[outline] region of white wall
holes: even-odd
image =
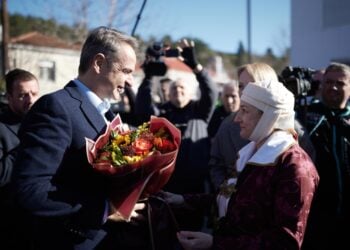
[[[291,29],[291,66],[298,66],[316,68],[323,68],[333,61],[337,61],[346,63],[350,63],[350,0],[291,0],[291,19],[292,26]]]
[[[10,66],[11,69],[15,68],[21,68],[29,71],[38,77],[40,87],[40,91],[41,95],[57,90],[61,88],[65,85],[72,79],[76,77],[78,73],[78,70],[80,51],[61,49],[48,48],[40,47],[36,47],[28,45],[16,45],[12,45],[9,50]],[[43,81],[39,76],[39,63],[46,60],[55,62],[55,67],[56,71],[55,76],[56,78],[54,82],[50,81]]]

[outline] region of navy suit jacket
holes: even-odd
[[[20,131],[21,144],[19,154],[15,164],[14,183],[17,204],[26,212],[34,242],[36,249],[93,249],[106,233],[102,228],[110,179],[95,172],[86,159],[85,138],[96,139],[104,130],[106,125],[102,116],[86,97],[80,93],[75,83],[71,81],[61,90],[41,97],[33,106],[23,122]]]

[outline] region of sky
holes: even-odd
[[[160,40],[165,35],[170,35],[172,40],[176,41],[182,38],[197,38],[203,41],[212,49],[219,52],[236,53],[240,41],[247,51],[248,47],[247,38],[247,0],[147,0],[137,25],[135,34],[145,39],[152,37]],[[108,13],[113,7],[113,1],[121,5],[129,2],[128,8],[122,11],[115,20],[113,27],[131,34],[144,0],[102,0],[97,1],[89,0],[74,1],[64,0],[8,0],[8,10],[11,14],[16,13],[46,18],[53,18],[60,23],[71,24],[79,19],[83,15],[78,15],[77,2],[88,2],[88,24],[89,28],[107,24]],[[276,55],[282,54],[290,45],[290,0],[250,0],[251,10],[251,51],[256,54],[264,54],[267,48],[271,48]]]

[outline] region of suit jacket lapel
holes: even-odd
[[[20,125],[20,123],[16,124],[5,124],[5,125],[8,129],[9,131],[13,133],[17,138],[18,136],[18,132]]]
[[[88,121],[95,129],[99,134],[106,125],[105,121],[98,111],[97,110],[91,103],[86,96],[82,95],[77,86],[73,81],[70,81],[65,87],[65,88],[70,94],[73,98],[79,100],[81,103],[80,108],[82,112]]]

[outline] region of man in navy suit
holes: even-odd
[[[137,43],[134,38],[110,28],[99,27],[91,31],[84,44],[81,53],[78,77],[67,84],[63,89],[40,98],[27,115],[20,130],[21,148],[15,165],[16,169],[14,176],[14,189],[17,203],[26,215],[25,223],[30,226],[29,230],[34,242],[34,249],[39,250],[57,249],[61,250],[78,249],[119,249],[115,230],[119,227],[109,225],[109,219],[116,217],[108,207],[108,194],[110,179],[96,172],[87,161],[85,146],[85,137],[95,140],[105,129],[107,121],[105,114],[109,109],[109,105],[105,100],[111,98],[116,98],[123,90],[125,86],[132,85],[136,61],[135,51]]]
[[[13,203],[12,194],[10,188],[11,178],[13,169],[13,165],[17,154],[17,149],[20,142],[18,136],[18,131],[23,118],[35,102],[39,97],[39,84],[37,79],[32,73],[22,69],[14,69],[5,74],[6,89],[7,107],[0,116],[0,236],[1,248],[5,250],[9,249],[20,248],[24,245],[17,245],[17,243],[21,243],[24,241],[18,242],[21,227],[18,227],[16,222],[18,217],[14,211],[15,208]]]

